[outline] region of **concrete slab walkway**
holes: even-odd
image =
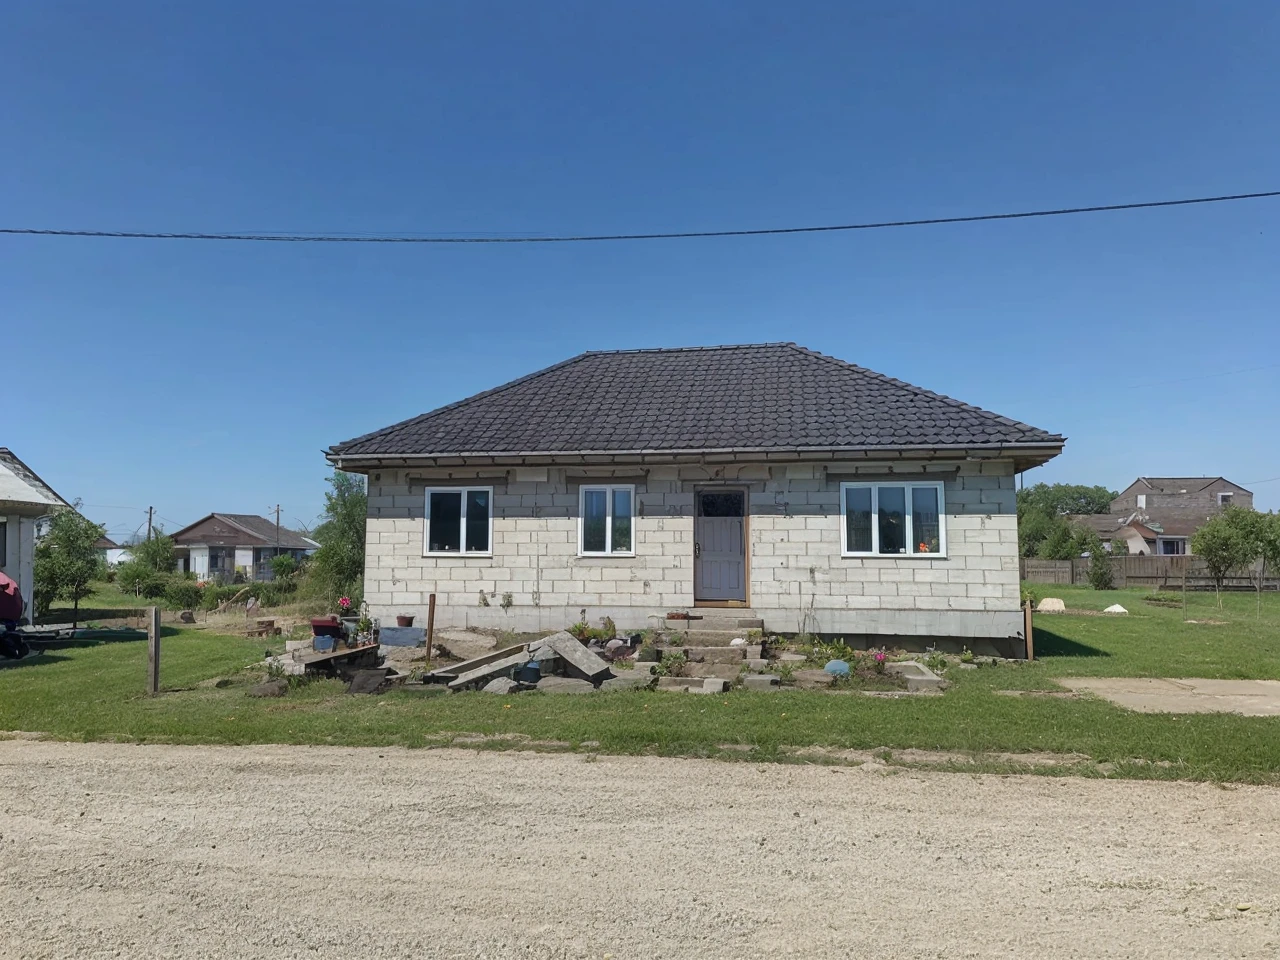
[[[1127,709],[1148,713],[1234,713],[1250,716],[1280,716],[1280,680],[1230,680],[1187,678],[1171,679],[1149,678],[1064,678],[1057,681],[1072,691],[1093,693]]]

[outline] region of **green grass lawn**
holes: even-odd
[[[283,743],[427,746],[443,744],[460,734],[516,735],[609,753],[714,756],[726,745],[748,745],[751,760],[787,759],[789,749],[806,746],[899,750],[911,748],[969,753],[1076,753],[1086,755],[1111,775],[1280,783],[1280,719],[1214,715],[1179,716],[1134,714],[1099,700],[1000,695],[997,690],[1054,689],[1053,677],[1072,675],[1246,677],[1280,677],[1280,596],[1268,597],[1259,620],[1251,596],[1229,595],[1221,612],[1210,594],[1193,597],[1190,618],[1222,620],[1222,625],[1184,624],[1181,611],[1147,606],[1138,590],[1098,594],[1088,590],[1052,588],[1072,608],[1099,609],[1117,600],[1134,612],[1128,617],[1038,616],[1040,661],[950,672],[955,686],[942,697],[897,699],[798,692],[701,696],[643,692],[580,696],[468,694],[439,697],[398,691],[377,697],[347,697],[335,680],[310,683],[279,699],[248,699],[246,666],[262,658],[264,643],[191,630],[173,630],[163,643],[161,697],[144,696],[145,642],[115,642],[53,651],[40,658],[0,669],[0,730],[39,731],[58,738],[199,743]],[[239,676],[237,684],[220,689],[194,687],[199,680],[221,676]],[[497,739],[485,746],[519,746],[521,741]],[[1096,764],[1075,770],[1101,776]],[[987,762],[976,769],[1010,769]]]

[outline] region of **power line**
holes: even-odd
[[[466,236],[356,235],[288,233],[133,232],[129,231],[73,230],[0,227],[0,234],[38,236],[125,239],[195,240],[324,243],[435,244],[492,244],[555,243],[735,237],[833,232],[981,222],[1134,210],[1270,198],[1280,196],[1278,191],[1119,204],[978,215],[799,227],[594,235],[532,236]]]
[[[1243,485],[1251,486],[1280,481],[1280,477],[1275,477],[1262,480],[1246,481]]]

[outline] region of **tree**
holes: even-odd
[[[73,626],[78,625],[79,602],[91,592],[91,583],[101,572],[101,560],[95,545],[105,534],[105,528],[90,521],[75,510],[63,510],[52,518],[48,531],[35,548],[34,563],[35,586],[33,604],[37,616],[46,614],[54,599],[72,600],[74,606]]]
[[[1119,494],[1100,485],[1090,486],[1067,484],[1052,484],[1039,483],[1018,492],[1017,499],[1019,513],[1039,511],[1051,516],[1070,514],[1104,514],[1110,512],[1110,504]]]
[[[279,554],[271,559],[270,563],[272,570],[274,579],[279,580],[286,580],[292,576],[298,569],[298,564],[295,558],[289,554]]]
[[[311,566],[313,573],[326,590],[342,593],[357,592],[364,571],[365,549],[365,528],[368,502],[364,479],[358,475],[336,471],[327,481],[333,489],[325,494],[324,522],[317,526],[312,536],[321,546],[314,555]]]
[[[1110,552],[1106,550],[1100,538],[1090,530],[1081,542],[1090,558],[1088,573],[1088,577],[1091,587],[1096,590],[1114,590],[1114,573]]]
[[[1221,590],[1226,578],[1233,570],[1250,565],[1256,557],[1253,544],[1245,529],[1245,525],[1233,519],[1232,514],[1237,512],[1237,508],[1229,508],[1222,513],[1210,519],[1193,534],[1191,541],[1192,552],[1204,561],[1214,582],[1219,607],[1221,607]]]
[[[157,526],[151,539],[144,540],[130,548],[134,561],[156,573],[167,574],[174,572],[176,564],[173,539],[163,533],[162,529]]]

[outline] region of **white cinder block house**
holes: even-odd
[[[486,392],[330,448],[326,456],[337,468],[369,476],[365,594],[374,615],[424,614],[429,593],[437,594],[436,624],[547,631],[610,615],[621,628],[643,628],[676,611],[731,607],[758,618],[772,631],[832,634],[867,643],[984,638],[1021,650],[1015,474],[1057,456],[1065,438],[785,342],[757,345],[587,353]]]
[[[17,583],[25,601],[27,617],[31,615],[34,589],[34,556],[38,522],[62,509],[70,509],[70,505],[9,449],[0,447],[0,570]]]

